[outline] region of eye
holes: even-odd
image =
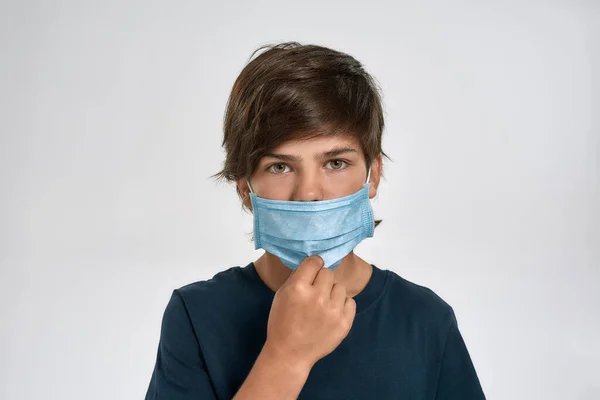
[[[286,164],[282,163],[275,163],[277,164],[272,164],[272,165],[268,167],[268,170],[276,174],[282,174],[288,172],[289,172],[289,168]]]
[[[336,170],[340,170],[346,168],[348,165],[348,163],[342,160],[331,160],[326,163],[328,169]]]

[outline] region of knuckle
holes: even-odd
[[[346,294],[346,288],[342,285],[338,284],[334,284],[334,286],[332,290],[335,295],[338,296],[345,296]]]
[[[341,310],[337,307],[332,305],[328,305],[325,309],[326,316],[328,320],[335,321],[339,319],[341,315]]]
[[[323,268],[319,271],[318,275],[322,276],[323,277],[332,277],[334,276],[334,272],[328,269],[324,268]]]
[[[328,304],[328,300],[330,300],[322,293],[320,293],[316,298],[316,303],[321,307],[326,309]]]
[[[356,309],[356,301],[355,303],[354,299],[350,298],[348,301],[348,306],[349,306],[351,310],[355,311]]]
[[[308,289],[304,283],[300,282],[295,282],[291,284],[287,288],[292,294],[297,295],[304,295],[307,293],[307,289]]]

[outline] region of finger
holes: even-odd
[[[324,291],[327,295],[330,293],[334,284],[335,278],[333,271],[329,270],[330,269],[321,268],[318,273],[314,281],[313,286],[319,289]]]
[[[296,270],[293,275],[288,278],[288,282],[291,281],[304,282],[312,285],[317,275],[323,266],[324,264],[323,260],[318,256],[312,256],[305,259]]]
[[[295,274],[297,271],[299,267],[298,267],[295,269],[291,270],[290,274],[289,274],[284,283],[282,286],[286,285],[287,284],[291,281],[291,279]]]
[[[350,321],[353,321],[355,317],[356,313],[356,303],[354,299],[350,297],[346,297],[343,313],[344,317]]]
[[[335,283],[332,288],[330,296],[332,300],[335,304],[339,304],[341,306],[345,306],[345,302],[347,297],[347,292],[345,286],[341,284],[337,283]]]

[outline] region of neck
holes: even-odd
[[[346,288],[349,297],[354,297],[364,289],[371,278],[372,272],[372,266],[352,252],[343,258],[341,263],[333,270],[334,273],[335,283],[343,284]],[[267,252],[266,252],[254,262],[255,269],[265,285],[275,292],[281,287],[290,275],[292,271],[279,260],[279,258]]]

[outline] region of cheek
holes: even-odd
[[[257,195],[260,197],[273,200],[289,200],[293,193],[293,182],[289,179],[262,179],[259,183],[258,181],[254,189]]]
[[[340,176],[329,178],[324,186],[324,196],[326,200],[331,199],[348,196],[355,193],[360,190],[365,182],[363,182],[361,177],[357,175],[353,174],[349,174],[343,177]]]

